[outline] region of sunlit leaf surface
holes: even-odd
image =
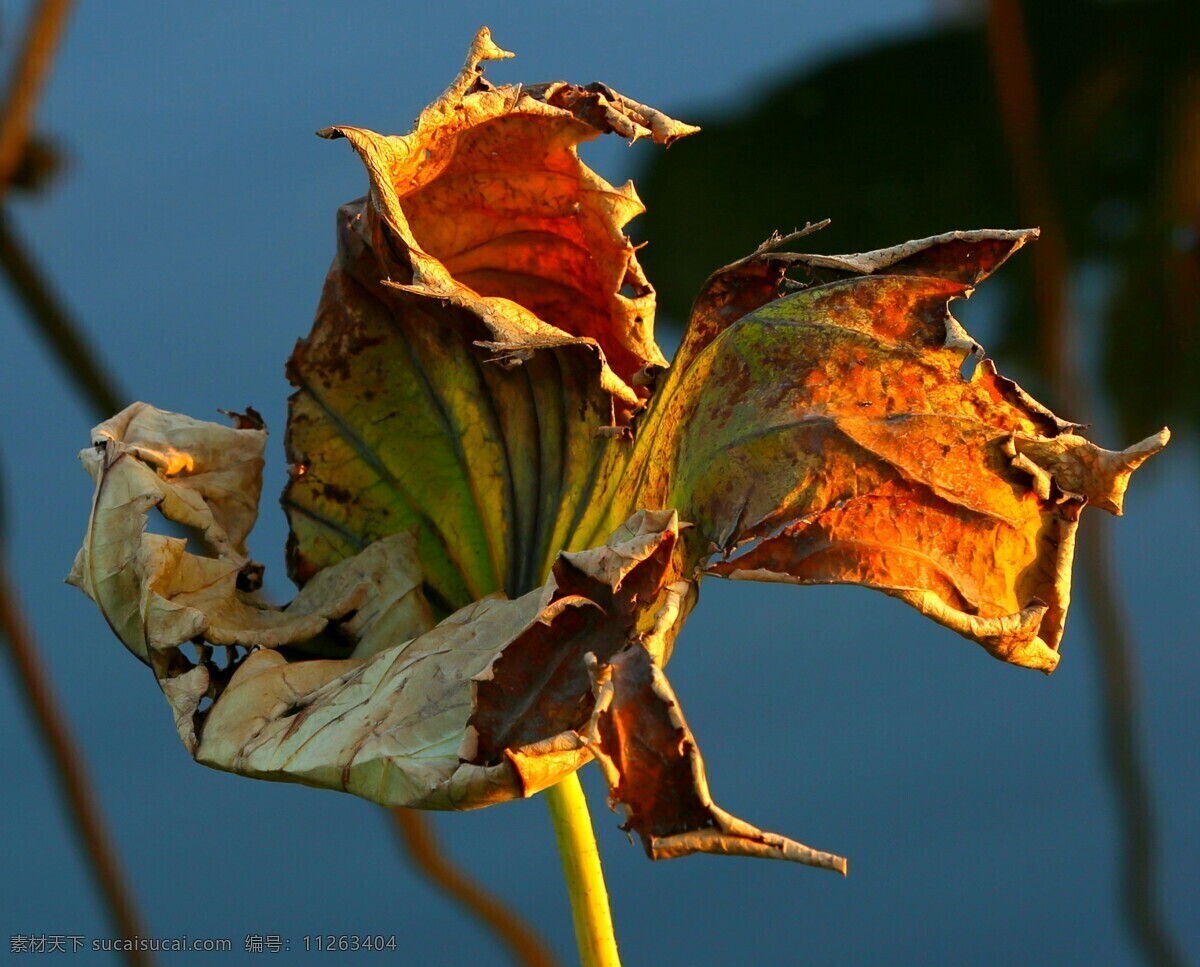
[[[663,670],[704,576],[865,585],[898,597],[1007,662],[1052,671],[1066,618],[1075,527],[1088,503],[1119,514],[1129,474],[1168,440],[1166,430],[1124,451],[1101,450],[1001,375],[948,310],[1037,233],[1030,231],[955,232],[853,256],[781,254],[778,236],[711,276],[696,301],[680,352],[669,368],[653,340],[654,297],[622,228],[641,209],[631,187],[613,188],[579,162],[575,145],[601,132],[668,143],[694,130],[598,84],[494,88],[481,77],[480,61],[505,55],[481,31],[457,79],[403,138],[338,126],[368,169],[370,195],[340,209],[338,247],[311,334],[298,343],[287,370],[295,387],[286,436],[292,472],[282,500],[290,518],[289,566],[302,591],[286,609],[263,604],[245,541],[257,515],[265,431],[251,412],[227,428],[136,404],[97,428],[83,458],[96,483],[92,520],[71,579],[95,599],[119,638],[157,673],[184,743],[200,763],[246,775],[344,790],[387,805],[463,810],[536,793],[598,757],[612,793],[653,858],[705,851],[791,860],[845,872],[845,860],[750,826],[713,804],[699,752]],[[193,535],[192,542],[149,530],[153,510]]]

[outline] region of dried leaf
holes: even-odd
[[[349,791],[389,806],[466,809],[533,794],[580,767],[590,758],[580,733],[591,713],[584,646],[611,656],[636,634],[640,608],[651,604],[678,534],[674,514],[639,514],[615,535],[611,543],[587,554],[561,556],[547,585],[512,601],[491,597],[460,610],[423,635],[379,651],[366,663],[314,661],[288,664],[278,654],[256,653],[237,672],[205,722],[197,759],[206,764],[262,778],[287,779]]]
[[[505,54],[481,31],[462,72],[404,138],[339,126],[367,166],[371,195],[339,211],[339,241],[313,329],[288,362],[293,394],[287,431],[289,566],[302,591],[286,609],[267,606],[255,594],[262,574],[245,547],[257,510],[265,432],[252,413],[223,428],[137,404],[100,427],[83,459],[97,482],[91,521],[71,579],[93,597],[124,644],[155,669],[184,742],[200,763],[246,775],[340,789],[389,805],[462,810],[535,793],[598,756],[613,794],[654,858],[704,851],[782,858],[844,871],[844,861],[750,826],[712,804],[698,750],[662,670],[705,575],[802,583],[858,583],[897,596],[1006,661],[1052,671],[1066,615],[1075,526],[1088,502],[1120,514],[1129,474],[1167,442],[1166,430],[1120,453],[1099,449],[982,360],[964,377],[964,363],[983,352],[948,312],[1036,232],[958,232],[854,256],[785,254],[779,235],[707,280],[670,371],[653,340],[653,298],[622,228],[641,208],[631,187],[612,188],[578,161],[577,143],[605,132],[666,143],[693,130],[598,84],[492,88],[478,65]],[[190,534],[193,542],[146,532],[152,509]],[[213,660],[212,645],[228,646],[226,663]]]
[[[962,364],[980,349],[947,310],[1035,233],[978,232],[944,235],[858,256],[801,256],[764,249],[714,276],[699,300],[679,357],[647,416],[626,476],[640,481],[639,502],[675,507],[694,527],[691,558],[706,574],[797,583],[859,583],[897,596],[1006,661],[1050,671],[1055,667],[1067,609],[1075,527],[1085,502],[1118,511],[1129,473],[1167,441],[1166,430],[1118,454],[1095,447],[982,359],[965,378]],[[768,302],[769,288],[785,269],[800,266],[812,284]]]
[[[589,745],[604,770],[613,802],[621,803],[629,820],[626,828],[638,832],[651,859],[667,859],[699,852],[786,860],[847,873],[846,859],[818,851],[778,835],[761,831],[722,810],[712,802],[700,753],[669,682],[649,651],[634,643],[608,663],[593,661],[591,667],[597,703],[589,731]]]
[[[683,319],[694,297],[697,266],[714,266],[758,242],[764,227],[795,213],[834,213],[832,244],[844,249],[864,238],[909,239],[933,226],[1014,224],[1029,199],[1019,203],[990,60],[986,16],[940,18],[927,29],[849,48],[740,93],[737,110],[710,109],[698,119],[705,132],[696,146],[648,160],[639,173],[638,189],[655,203],[639,226],[652,243],[642,259],[664,309]],[[1180,188],[1196,165],[1192,137],[1200,45],[1177,43],[1175,37],[1200,35],[1200,5],[1172,0],[1142,0],[1136,4],[1072,0],[1024,4],[1023,22],[1036,79],[1036,102],[1025,106],[1040,119],[1038,148],[1053,195],[1056,239],[1070,272],[1100,273],[1109,283],[1090,292],[1080,329],[1098,371],[1106,409],[1122,437],[1133,439],[1162,422],[1200,425],[1200,314],[1200,253],[1194,229],[1197,216],[1196,191]],[[1004,324],[990,348],[1007,368],[1019,363],[1027,371],[1045,370],[1030,260],[1023,259],[1005,276]],[[879,96],[901,78],[908,110],[879,111]],[[822,132],[800,159],[789,131]],[[1158,145],[1143,152],[1110,150],[1116,144]],[[1097,93],[1086,112],[1079,111],[1081,92]],[[1121,222],[1104,214],[1122,211]]]
[[[654,297],[622,228],[643,209],[631,185],[613,187],[579,161],[576,145],[605,132],[668,143],[694,130],[596,83],[584,88],[563,83],[494,88],[482,78],[480,62],[504,56],[484,29],[475,39],[463,70],[447,91],[421,114],[411,135],[393,138],[346,125],[325,130],[325,137],[347,137],[367,167],[371,194],[339,211],[339,246],[311,335],[298,345],[287,370],[294,386],[286,443],[295,471],[284,498],[292,526],[291,571],[298,582],[389,533],[415,525],[431,595],[444,613],[500,589],[513,597],[538,585],[575,528],[605,443],[596,431],[625,425],[647,395],[644,373],[667,365],[653,338]]]
[[[223,427],[136,403],[93,431],[94,447],[81,452],[81,459],[97,485],[87,536],[68,580],[95,600],[116,633],[133,653],[146,662],[194,639],[230,647],[278,647],[312,639],[333,619],[355,613],[364,624],[391,610],[389,625],[395,627],[397,613],[412,618],[396,630],[414,633],[427,618],[419,603],[419,572],[411,559],[413,536],[403,534],[373,545],[353,562],[344,562],[321,573],[286,610],[269,607],[254,600],[262,569],[246,556],[245,539],[257,516],[266,431]],[[147,532],[149,513],[157,508],[165,519],[190,530],[215,556],[199,556],[187,550],[187,539]]]
[[[678,535],[677,517],[672,511],[652,513],[642,511],[620,528],[602,548],[560,555],[542,600],[543,615],[554,614],[555,622],[542,619],[543,629],[533,629],[501,654],[477,681],[467,758],[477,762],[499,761],[506,752],[585,726],[590,712],[590,679],[584,657],[590,654],[606,660],[639,634],[639,620],[655,604],[664,585]]]
[[[93,431],[94,445],[79,455],[97,485],[87,535],[68,580],[93,598],[122,642],[161,677],[185,744],[194,752],[195,734],[191,719],[227,674],[206,659],[194,668],[177,649],[192,641],[235,649],[288,646],[311,641],[336,619],[340,631],[366,655],[378,644],[364,633],[369,627],[408,639],[432,623],[420,591],[420,572],[413,558],[414,536],[398,534],[323,572],[285,609],[269,607],[256,599],[263,569],[248,558],[244,542],[256,518],[266,431],[223,427],[136,403]],[[209,554],[191,553],[187,539],[148,532],[149,515],[156,508],[165,520],[183,527]]]
[[[431,629],[411,532],[386,537],[315,575],[286,609],[267,607],[238,581],[250,567],[244,543],[258,510],[243,499],[260,491],[264,430],[221,427],[137,403],[93,431],[96,445],[80,454],[97,484],[92,516],[71,580],[96,600],[129,649],[151,665],[160,680],[186,747],[202,764],[251,776],[342,789],[393,807],[469,808],[536,792],[582,765],[589,757],[577,730],[589,721],[591,692],[584,656],[590,651],[608,657],[638,635],[643,611],[656,602],[679,532],[674,513],[636,514],[600,549],[560,557],[547,584],[513,601],[491,596],[459,610]],[[213,556],[191,553],[186,539],[147,532],[153,509],[203,542]],[[347,641],[346,658],[306,658],[311,640],[328,629]],[[211,645],[225,645],[233,652],[224,668],[211,661]],[[195,663],[179,648],[199,643],[200,657]]]
[[[403,277],[388,276],[389,283],[462,307],[480,318],[493,334],[488,346],[502,354],[578,341],[599,347],[607,364],[602,379],[613,394],[632,406],[637,402],[631,385],[639,370],[667,365],[653,338],[653,298],[622,227],[643,209],[631,185],[616,189],[581,163],[576,145],[606,132],[665,144],[698,130],[621,96],[601,83],[583,87],[562,83],[494,88],[482,78],[481,62],[512,55],[495,47],[486,28],[476,36],[463,69],[445,93],[419,116],[412,135],[388,138],[360,128],[337,126],[321,132],[326,137],[347,137],[361,157],[371,179],[370,213],[389,229]]]

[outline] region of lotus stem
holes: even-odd
[[[84,759],[52,694],[47,675],[42,667],[32,634],[18,606],[16,592],[0,559],[0,638],[5,642],[19,685],[18,691],[26,703],[54,766],[58,784],[77,836],[87,855],[95,881],[112,926],[126,939],[145,936],[139,915],[122,873],[117,855],[97,804],[97,795],[85,768]],[[149,955],[139,951],[125,951],[124,958],[131,967],[146,967],[153,962]]]
[[[1179,967],[1186,962],[1159,899],[1160,883],[1157,828],[1150,771],[1145,764],[1139,742],[1131,635],[1114,568],[1106,521],[1096,521],[1091,533],[1092,545],[1081,554],[1089,614],[1100,665],[1101,734],[1117,808],[1122,869],[1119,877],[1122,912],[1134,943],[1146,964]],[[1022,216],[1043,227],[1043,242],[1034,250],[1035,303],[1042,346],[1042,372],[1058,403],[1069,412],[1084,412],[1094,408],[1087,374],[1078,371],[1068,353],[1068,285],[1070,269],[1065,228],[1054,203],[1038,118],[1039,96],[1023,6],[1015,0],[989,0],[987,30],[995,89]]]
[[[63,305],[51,282],[32,258],[7,212],[0,210],[0,272],[7,280],[17,301],[25,309],[28,321],[52,353],[53,357],[69,378],[71,389],[82,396],[99,420],[120,411],[129,399],[104,368],[95,362],[96,356],[82,330]]]
[[[572,774],[547,790],[545,795],[554,828],[570,899],[581,967],[620,967],[609,902],[587,802],[577,775]]]
[[[31,18],[26,34],[16,58],[0,114],[0,197],[5,193],[19,165],[26,146],[34,112],[44,81],[48,74],[71,10],[72,0],[42,0]]]

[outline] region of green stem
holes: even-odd
[[[620,967],[606,888],[587,803],[577,774],[572,774],[547,790],[545,795],[554,828],[570,898],[576,937],[582,967]]]

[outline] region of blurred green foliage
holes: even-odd
[[[935,32],[883,43],[784,78],[729,113],[707,116],[679,111],[704,130],[657,157],[637,180],[649,210],[636,226],[651,243],[643,260],[669,319],[684,320],[692,296],[708,272],[749,252],[771,232],[829,216],[834,225],[805,243],[824,252],[853,252],[956,229],[1024,227],[996,96],[996,84],[984,24],[956,23]],[[1195,429],[1200,419],[1200,48],[1200,2],[1057,0],[1024,4],[1038,102],[1036,112],[1056,219],[1063,229],[1076,305],[1089,307],[1072,325],[1081,362],[1098,362],[1105,396],[1124,439],[1136,439],[1167,421],[1178,429]],[[989,351],[1022,365],[1024,378],[1038,372],[1030,258],[1024,255],[996,279],[1005,285],[1002,337]],[[1054,395],[1035,380],[1034,394]]]

